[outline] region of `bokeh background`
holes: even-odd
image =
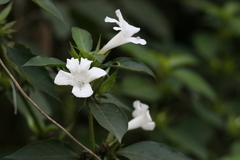
[[[115,10],[120,9],[126,21],[142,30],[136,35],[148,41],[146,46],[127,44],[112,50],[108,59],[121,56],[134,57],[140,60],[150,67],[156,75],[157,79],[143,74],[138,74],[128,71],[120,71],[116,85],[113,89],[126,107],[124,109],[131,120],[132,102],[137,99],[150,106],[150,112],[157,125],[155,131],[145,131],[141,129],[127,132],[123,139],[123,144],[127,145],[144,140],[150,140],[165,144],[183,153],[194,160],[240,160],[240,54],[240,2],[232,0],[120,0],[53,0],[63,16],[69,27],[28,0],[13,0],[13,8],[11,13],[8,17],[9,21],[18,20],[12,28],[17,31],[12,35],[14,41],[28,45],[34,54],[39,54],[56,57],[64,61],[70,57],[69,50],[71,40],[71,27],[75,26],[85,29],[91,33],[95,48],[101,35],[101,45],[105,44],[116,32],[111,28],[115,25],[103,22],[106,16],[116,18]],[[11,86],[2,73],[0,84],[0,148],[1,154],[14,151],[37,139],[26,118],[21,111],[14,115],[11,97]],[[88,145],[87,111],[83,108],[78,114],[78,100],[69,95],[70,90],[63,91],[61,96],[67,106],[48,98],[43,92],[39,95],[34,94],[36,101],[43,105],[50,115],[63,125],[68,127],[80,141]],[[101,143],[108,133],[96,124],[97,143]],[[57,132],[53,131],[48,136],[56,136]],[[58,138],[63,138],[65,135],[57,134]],[[23,87],[26,83],[20,78],[21,83]],[[6,5],[2,5],[2,10]]]

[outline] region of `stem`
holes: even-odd
[[[86,147],[81,143],[74,137],[63,127],[58,123],[50,117],[44,112],[41,109],[30,97],[26,94],[16,80],[7,68],[1,59],[0,58],[0,63],[9,76],[12,80],[22,95],[31,103],[32,103],[35,108],[44,116],[59,128],[69,136],[69,138],[70,138],[80,146],[88,152],[98,160],[101,160],[98,156],[89,149]]]
[[[95,145],[95,141],[94,128],[93,117],[90,107],[88,107],[88,112],[89,116],[88,114],[89,123],[89,127],[90,137],[90,141],[91,147],[94,153],[96,150]]]

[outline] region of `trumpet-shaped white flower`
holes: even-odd
[[[115,23],[120,27],[113,27],[113,29],[120,32],[111,39],[98,53],[99,54],[103,54],[112,49],[120,45],[131,42],[132,43],[144,45],[146,44],[146,42],[145,40],[140,38],[141,37],[132,37],[134,34],[140,31],[140,28],[136,27],[133,26],[127,23],[123,18],[121,13],[119,9],[115,11],[115,12],[119,20],[119,21],[115,19],[108,17],[105,18],[105,22],[114,23]]]
[[[145,130],[153,130],[155,127],[155,122],[153,122],[148,109],[150,107],[147,105],[142,103],[138,100],[137,100],[135,101],[134,101],[133,105],[135,109],[132,114],[132,115],[134,118],[130,121],[128,123],[128,130],[130,130],[135,129],[140,127]]]
[[[58,85],[69,85],[73,86],[72,92],[76,97],[83,98],[90,97],[93,93],[93,91],[91,86],[89,83],[94,80],[99,78],[107,74],[106,71],[96,67],[91,67],[93,68],[89,69],[92,62],[92,61],[82,58],[81,59],[80,64],[78,59],[70,58],[72,59],[67,59],[67,62],[66,67],[69,69],[70,73],[60,70],[55,78],[54,83]]]

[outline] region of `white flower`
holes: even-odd
[[[108,17],[105,18],[105,22],[114,23],[115,23],[120,27],[113,27],[113,29],[120,32],[111,39],[98,53],[99,54],[103,54],[112,49],[120,45],[131,42],[132,43],[144,45],[146,44],[146,42],[145,40],[140,38],[141,37],[132,37],[134,34],[140,31],[140,28],[136,27],[133,26],[127,23],[123,18],[121,13],[119,9],[115,11],[115,12],[119,20],[118,22],[116,19],[115,19]]]
[[[132,114],[132,116],[135,118],[130,121],[129,120],[128,126],[128,130],[130,130],[135,129],[140,127],[145,130],[153,130],[155,127],[155,122],[153,122],[149,113],[149,109],[148,111],[149,106],[140,102],[141,101],[137,100],[135,101],[134,101],[133,105],[135,109]]]
[[[60,70],[55,78],[54,83],[58,85],[69,85],[73,86],[72,92],[76,97],[83,98],[90,97],[93,93],[93,91],[90,84],[89,83],[94,80],[99,78],[107,74],[106,71],[96,67],[91,67],[93,68],[89,69],[92,62],[92,61],[82,58],[80,64],[78,59],[70,58],[72,59],[67,59],[67,62],[66,67],[69,69],[70,73]]]

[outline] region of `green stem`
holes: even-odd
[[[88,117],[89,121],[89,126],[90,140],[91,147],[93,152],[97,151],[96,150],[95,145],[95,139],[94,130],[93,117],[90,107],[88,107],[88,111],[89,113]]]

